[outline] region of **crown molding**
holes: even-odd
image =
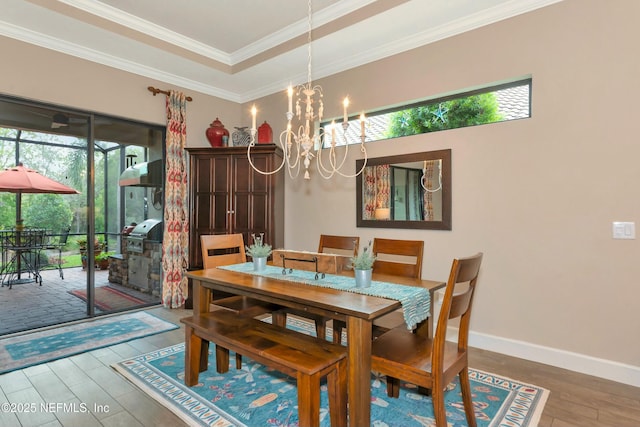
[[[133,15],[103,3],[90,0],[57,0],[60,2],[100,18],[108,20],[116,24],[163,41],[227,65],[233,65],[229,54],[177,33]]]
[[[265,78],[260,87],[234,91],[222,88],[230,80],[218,79],[219,86],[187,78],[133,61],[121,58],[56,38],[6,22],[0,22],[0,34],[15,39],[111,67],[231,101],[242,103],[278,92],[291,83],[303,83],[307,77],[303,69],[296,77],[297,81]],[[314,79],[319,79],[388,57],[456,35],[565,0],[512,0],[437,27],[428,29],[411,36],[393,40],[385,44],[373,46],[369,49],[343,58],[323,61],[314,67]],[[250,57],[269,47],[290,39],[294,35],[299,35],[307,31],[307,20],[302,20],[229,55],[172,32],[106,5],[88,0],[58,0],[68,5],[151,36],[229,65]],[[314,14],[314,27],[321,26],[340,16],[350,13],[373,2],[373,0],[343,0],[334,5]],[[241,73],[259,73],[260,68],[255,66]],[[233,79],[233,75],[226,74],[228,78]],[[212,74],[219,71],[212,69]]]
[[[213,96],[239,103],[243,101],[239,94],[210,85],[205,84],[135,62],[94,50],[36,32],[3,22],[0,26],[0,35],[4,36],[89,61],[160,81]]]

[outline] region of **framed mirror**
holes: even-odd
[[[402,228],[451,230],[451,149],[368,159],[364,172],[356,177],[356,203],[357,227]],[[361,159],[356,161],[356,170],[360,170],[365,160]]]

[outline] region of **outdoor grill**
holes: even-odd
[[[135,226],[126,238],[127,243],[125,249],[129,252],[141,254],[144,252],[144,242],[158,242],[162,241],[163,225],[161,220],[157,219],[148,219]]]

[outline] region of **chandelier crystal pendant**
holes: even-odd
[[[283,152],[283,159],[281,164],[275,169],[271,171],[264,171],[257,168],[253,162],[251,155],[251,150],[256,144],[256,120],[257,110],[254,104],[252,108],[252,120],[251,137],[247,150],[248,161],[253,169],[259,173],[269,175],[279,172],[285,165],[291,178],[295,178],[299,175],[302,165],[304,165],[304,179],[310,179],[309,167],[315,156],[318,172],[323,179],[330,179],[336,174],[349,178],[354,177],[362,173],[367,164],[367,153],[364,145],[365,139],[365,117],[363,112],[360,117],[360,150],[364,157],[362,168],[354,174],[346,174],[341,171],[348,156],[349,145],[346,135],[349,127],[348,114],[349,98],[345,98],[343,102],[343,121],[340,126],[334,121],[329,125],[315,131],[314,125],[322,120],[324,109],[322,87],[312,83],[312,57],[311,53],[312,15],[311,0],[308,1],[308,53],[307,82],[296,87],[295,92],[296,96],[295,115],[293,109],[294,88],[290,85],[287,91],[288,101],[288,109],[286,113],[287,127],[280,135],[279,142]],[[336,152],[338,132],[344,140],[344,154],[339,160]],[[324,145],[328,145],[328,153],[323,161],[322,153]],[[294,116],[300,124],[295,131],[293,122]]]

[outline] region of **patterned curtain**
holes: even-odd
[[[363,207],[362,218],[366,220],[370,220],[374,218],[376,189],[375,188],[375,167],[366,167],[362,175],[363,187]]]
[[[433,193],[428,191],[424,191],[423,198],[423,204],[424,220],[430,221],[434,220],[433,197]],[[423,169],[424,179],[424,184],[427,189],[434,189],[433,174],[434,176],[434,165],[435,161],[425,161]]]
[[[163,240],[163,273],[162,296],[163,305],[168,308],[178,308],[182,306],[187,296],[187,280],[185,273],[188,263],[188,202],[186,159],[184,150],[186,139],[186,102],[185,95],[180,92],[171,91],[166,101],[167,121],[165,177],[164,229]]]
[[[390,188],[390,165],[378,165],[365,168],[363,175],[363,219],[367,220],[371,220],[375,218],[375,210],[378,208],[389,208]]]
[[[376,170],[377,180],[377,208],[390,208],[390,191],[391,187],[390,176],[390,165],[386,164],[377,166],[377,172]]]

